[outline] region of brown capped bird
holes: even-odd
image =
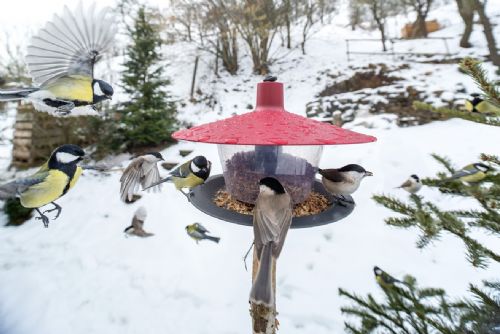
[[[274,178],[268,177],[259,180],[260,192],[256,201],[253,217],[254,238],[254,242],[256,254],[259,259],[259,267],[253,283],[250,295],[250,302],[257,304],[261,304],[271,307],[274,305],[274,298],[272,284],[272,271],[273,265],[279,256],[283,247],[286,236],[291,224],[292,218],[292,202],[291,198],[279,181]]]
[[[350,202],[344,196],[353,194],[359,187],[362,180],[367,176],[371,176],[374,174],[365,170],[362,166],[355,164],[349,164],[341,168],[335,169],[318,169],[319,174],[322,175],[322,182],[326,190],[339,199],[346,202]]]
[[[145,232],[143,228],[144,223],[147,216],[147,212],[145,208],[141,206],[136,211],[132,220],[132,221],[131,225],[124,230],[124,234],[125,233],[129,235],[134,235],[140,237],[147,237],[155,235],[152,233]]]
[[[135,192],[140,189],[140,185],[143,189],[149,187],[156,183],[160,180],[160,176],[157,164],[160,161],[164,160],[161,154],[157,152],[152,152],[140,156],[132,160],[132,161],[124,171],[120,179],[121,185],[120,193],[122,201],[130,200],[131,201]]]

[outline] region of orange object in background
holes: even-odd
[[[413,30],[414,28],[413,23],[407,23],[401,30],[401,37],[404,38],[411,38],[412,35],[413,37]],[[426,29],[428,33],[430,33],[441,29],[442,27],[441,26],[437,20],[432,20],[430,21],[426,21]]]

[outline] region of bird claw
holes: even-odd
[[[57,212],[54,218],[52,219],[55,220],[59,217],[59,216],[62,210],[62,208],[58,205],[54,203],[52,203],[55,207],[52,209],[47,210],[42,213],[43,214],[52,212],[57,210]]]
[[[49,218],[46,216],[42,214],[41,215],[40,217],[36,217],[35,219],[40,220],[42,220],[43,223],[45,228],[48,228],[49,222]]]

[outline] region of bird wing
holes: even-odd
[[[141,185],[143,189],[148,188],[161,180],[159,170],[156,164],[157,163],[155,163],[144,176],[142,180]],[[161,185],[157,185],[154,189],[158,189],[159,190],[161,189]]]
[[[269,242],[275,242],[275,247],[273,251],[275,257],[278,257],[284,244],[285,239],[292,220],[292,207],[291,200],[288,194],[284,194],[288,198],[274,198],[279,201],[276,203],[267,203],[263,208],[258,201],[258,202],[254,210],[254,217],[253,221],[254,227],[254,240],[256,248],[260,251],[261,246]]]
[[[479,170],[471,164],[465,167],[460,170],[455,172],[450,178],[450,179],[454,179],[461,178],[461,177],[471,175],[475,173],[479,172]]]
[[[209,233],[209,232],[203,225],[199,224],[198,223],[197,230],[200,232],[205,233]]]
[[[73,13],[65,6],[62,16],[56,15],[33,37],[27,50],[26,63],[30,74],[36,84],[43,86],[64,76],[77,75],[93,78],[94,64],[99,61],[103,53],[110,47],[116,32],[116,27],[111,16],[111,9],[107,7],[97,12],[95,10],[95,3],[86,10],[84,10],[81,2]]]
[[[126,201],[126,199],[131,200],[134,193],[139,190],[139,185],[142,184],[144,176],[144,171],[142,167],[144,159],[141,155],[140,157],[133,159],[131,163],[127,167],[124,171],[120,179],[121,185],[120,192],[122,201]]]
[[[174,169],[170,172],[170,175],[173,176],[183,178],[187,177],[191,172],[190,170],[190,166],[191,160],[189,160],[178,167]]]
[[[138,231],[143,229],[144,221],[139,219],[138,218],[134,216],[132,221],[131,226],[137,231]]]
[[[42,182],[48,177],[49,171],[44,169],[41,169],[34,174],[30,176],[18,179],[11,182],[0,187],[0,191],[3,193],[7,193],[15,196],[22,193],[32,186],[38,184]]]
[[[341,173],[336,169],[320,169],[319,171],[320,175],[333,182],[340,182],[344,180],[344,179]]]
[[[402,184],[401,183],[400,188],[410,187],[412,184],[413,183],[409,180],[407,180]]]

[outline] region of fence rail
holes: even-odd
[[[372,38],[359,38],[345,39],[346,45],[346,50],[347,60],[350,61],[351,59],[350,55],[360,54],[373,55],[389,55],[394,58],[398,55],[430,56],[436,55],[440,55],[449,57],[453,55],[450,51],[449,46],[447,41],[454,38],[452,37],[429,37],[425,38],[413,39],[396,38],[392,38],[385,40],[391,44],[388,51],[376,51],[372,52],[366,51],[351,51],[350,48],[351,43],[360,42],[377,42],[381,43],[383,41],[380,39]],[[399,52],[395,51],[394,45],[397,43],[401,43],[416,40],[442,40],[445,48],[445,52],[437,52],[433,53],[425,52]]]

